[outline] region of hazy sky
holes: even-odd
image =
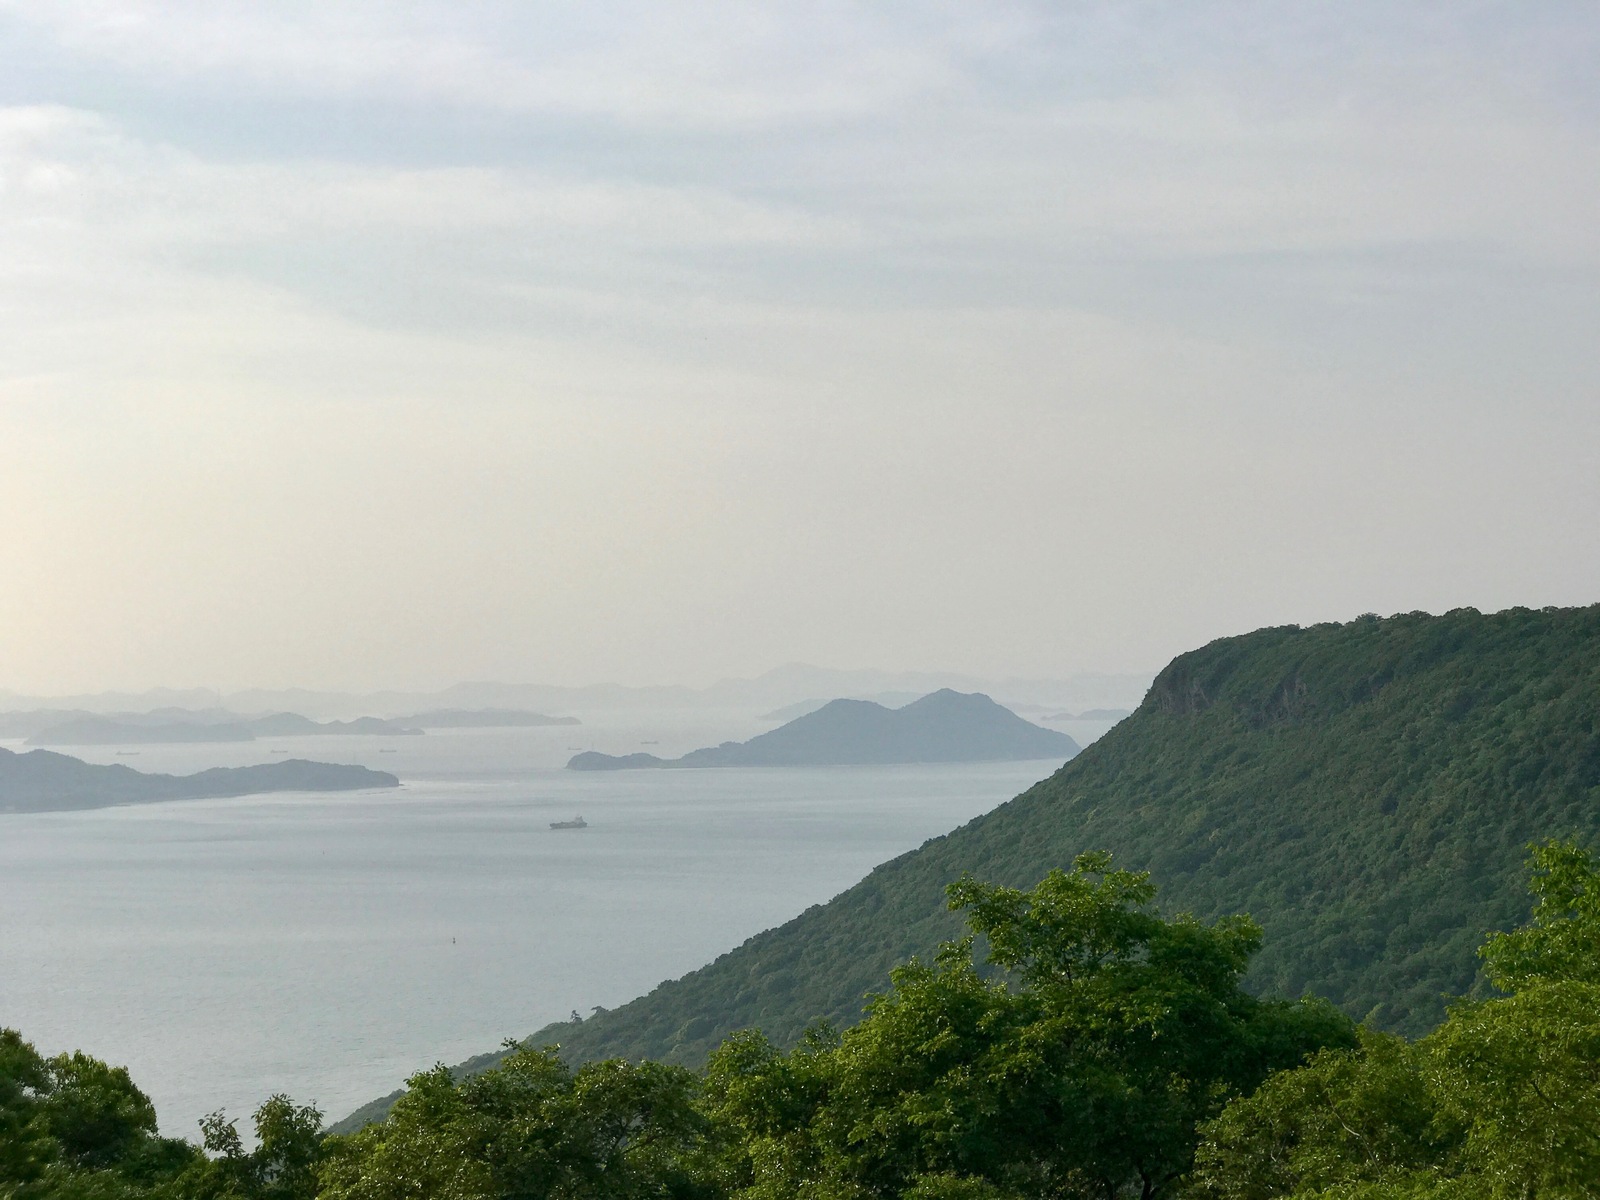
[[[1600,7],[1583,3],[860,3],[786,4],[0,3],[0,688],[48,692],[163,685],[433,686],[457,680],[700,682],[787,662],[1043,675],[1157,667],[1176,651],[1254,626],[1407,610],[1600,602]]]

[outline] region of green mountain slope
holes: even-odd
[[[1246,910],[1263,924],[1267,940],[1249,978],[1254,987],[1293,996],[1312,989],[1382,1026],[1415,1034],[1440,1019],[1445,994],[1467,991],[1476,977],[1475,950],[1487,928],[1508,928],[1527,914],[1522,867],[1527,842],[1561,834],[1600,843],[1600,606],[1582,609],[1405,615],[1304,628],[1275,628],[1219,641],[1175,659],[1158,677],[1137,711],[1064,767],[1010,803],[877,869],[857,886],[637,1001],[579,1024],[551,1026],[534,1039],[560,1042],[569,1058],[620,1056],[697,1063],[729,1030],[754,1025],[787,1044],[816,1016],[847,1024],[858,1016],[862,994],[882,987],[890,966],[957,932],[943,901],[944,885],[967,871],[987,880],[1023,887],[1087,849],[1110,849],[1120,865],[1156,871],[1165,907],[1209,917]]]

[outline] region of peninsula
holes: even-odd
[[[51,751],[37,750],[20,754],[0,747],[0,813],[67,811],[179,799],[223,798],[274,792],[325,792],[399,787],[397,776],[355,765],[330,764],[296,759],[238,768],[215,768],[184,776],[142,773],[124,765],[97,765]]]
[[[1252,989],[1322,995],[1376,1028],[1419,1036],[1447,1017],[1447,1002],[1479,983],[1483,931],[1510,929],[1529,916],[1523,861],[1527,847],[1558,834],[1600,846],[1600,742],[1595,723],[1596,680],[1600,680],[1600,605],[1581,608],[1363,616],[1347,623],[1273,627],[1215,641],[1169,662],[1134,713],[1062,768],[1006,804],[881,866],[854,887],[630,1002],[583,1021],[550,1025],[525,1039],[528,1046],[557,1043],[568,1062],[654,1059],[698,1065],[734,1030],[758,1028],[778,1046],[795,1046],[819,1018],[843,1029],[862,1019],[862,997],[911,953],[930,963],[942,943],[962,933],[944,886],[964,873],[1023,884],[1086,851],[1105,847],[1129,868],[1159,872],[1170,908],[1208,922],[1238,910],[1243,896],[1266,934],[1247,978]],[[334,1128],[351,1131],[388,1111],[394,1095],[371,1103]],[[500,1060],[503,1049],[467,1061],[479,1071]]]
[[[676,767],[875,765],[1072,758],[1080,749],[1069,736],[1029,723],[984,695],[942,689],[895,710],[864,700],[838,699],[749,741],[696,750],[677,759],[664,759],[640,752],[618,757],[591,751],[576,755],[566,764],[572,770],[605,770]]]

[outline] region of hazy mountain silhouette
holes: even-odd
[[[865,669],[837,669],[790,663],[752,678],[725,679],[705,687],[665,686],[627,686],[615,683],[573,686],[485,681],[462,682],[438,691],[329,692],[303,688],[251,689],[226,693],[204,689],[179,690],[160,688],[138,693],[114,692],[48,697],[0,691],[0,736],[20,736],[74,716],[92,713],[124,719],[148,709],[166,707],[169,711],[232,710],[234,714],[287,710],[325,719],[363,713],[418,713],[451,709],[487,709],[580,712],[587,710],[717,708],[762,713],[817,697],[869,697],[886,703],[896,693],[911,699],[945,687],[1061,709],[1134,705],[1143,694],[1155,672],[1127,674],[1082,673],[1063,678],[978,678],[951,672],[893,672]],[[54,718],[16,732],[11,719],[29,710],[53,710]]]
[[[396,719],[400,724],[424,728],[491,728],[565,726],[582,724],[578,719],[570,716],[555,717],[527,710],[502,708],[483,708],[479,709],[448,708],[417,713]]]
[[[317,722],[296,713],[284,712],[255,718],[239,717],[229,713],[224,720],[179,720],[154,724],[134,718],[82,715],[39,730],[26,739],[28,745],[47,746],[245,742],[264,737],[335,735],[420,735],[421,729],[407,727],[399,722],[364,716],[350,721]]]
[[[1071,758],[1080,747],[1067,735],[1029,723],[982,694],[968,694],[942,689],[895,710],[863,700],[837,699],[774,730],[746,741],[697,750],[671,761],[643,753],[617,757],[591,751],[575,756],[567,765],[574,770],[632,769],[654,767],[797,766],[855,765]]]

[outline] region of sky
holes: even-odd
[[[460,679],[701,684],[789,663],[1037,676],[1155,669],[1181,650],[1256,627],[1404,611],[1600,602],[1600,10],[1591,3],[810,3],[0,3],[0,689],[47,694],[156,686],[439,687]]]

